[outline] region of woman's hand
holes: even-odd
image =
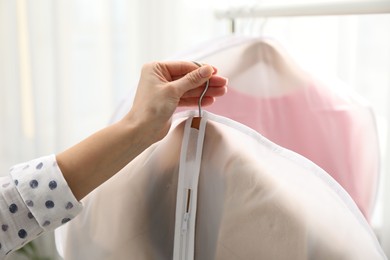
[[[177,106],[190,106],[197,105],[199,97],[203,90],[204,83],[210,78],[209,89],[202,101],[202,105],[208,105],[214,102],[214,97],[223,95],[226,91],[227,79],[215,75],[216,69],[208,65],[200,67],[190,62],[158,62],[144,65],[132,109],[122,120],[99,131],[72,147],[57,155],[57,162],[75,197],[80,200],[97,187],[110,178],[121,169],[151,145],[165,136],[170,128],[171,118]]]
[[[175,62],[155,62],[144,65],[132,109],[123,120],[130,120],[137,125],[141,125],[145,128],[145,133],[152,143],[162,139],[167,133],[170,127],[172,115],[178,106],[197,106],[199,98],[204,89],[206,80],[210,80],[209,86],[208,90],[202,100],[202,105],[205,106],[212,104],[217,96],[221,96],[226,93],[227,79],[216,75],[217,70],[209,65],[203,65],[201,68],[192,62],[179,61]]]

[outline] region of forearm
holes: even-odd
[[[203,84],[208,80],[210,87],[207,96],[203,98],[202,105],[208,105],[214,102],[214,97],[222,95],[226,92],[227,79],[214,75],[217,71],[212,67],[208,65],[200,67],[190,62],[170,62],[162,63],[154,62],[144,66],[141,73],[141,77],[131,111],[119,122],[100,131],[67,150],[57,155],[58,164],[63,174],[76,198],[80,200],[90,192],[111,177],[154,142],[164,137],[170,128],[171,117],[178,105],[186,105],[190,106],[197,105],[200,94],[203,90]]]
[[[97,187],[115,174],[150,145],[153,141],[149,137],[146,130],[140,125],[133,123],[129,120],[123,120],[97,132],[86,139],[56,156],[58,164],[69,186],[77,199],[80,200]]]

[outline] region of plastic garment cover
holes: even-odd
[[[180,201],[178,188],[179,162],[184,160],[196,167],[199,162],[199,177],[197,187],[196,217],[190,217],[188,227],[193,225],[195,233],[194,242],[194,259],[351,259],[386,259],[372,231],[354,202],[341,186],[319,167],[300,155],[275,144],[251,129],[230,119],[205,112],[201,120],[208,123],[196,133],[185,120],[193,114],[186,112],[177,115],[171,130],[163,140],[151,146],[116,175],[84,199],[85,210],[56,234],[59,246],[67,260],[78,259],[173,259],[175,230],[184,223],[177,222],[176,201]],[[200,141],[203,145],[201,159],[195,155]],[[204,139],[189,140],[194,134]],[[187,142],[188,146],[182,146],[183,142]]]
[[[379,171],[379,150],[378,137],[375,120],[370,106],[363,100],[340,82],[316,79],[298,65],[275,40],[263,38],[233,37],[223,37],[178,55],[180,59],[196,60],[214,65],[219,69],[219,73],[229,78],[229,88],[227,94],[219,99],[212,106],[205,108],[209,111],[232,119],[250,127],[277,144],[301,154],[321,167],[340,183],[353,198],[365,216],[369,221],[375,202]]]

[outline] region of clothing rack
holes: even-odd
[[[350,15],[373,14],[381,14],[390,13],[390,0],[373,0],[375,1],[365,0],[366,1],[346,2],[329,2],[315,3],[297,4],[275,5],[260,5],[241,7],[234,7],[215,11],[215,17],[222,19],[250,18],[257,17],[273,17],[296,16],[315,16],[338,15]]]

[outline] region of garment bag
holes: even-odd
[[[299,66],[277,41],[267,38],[259,38],[236,36],[219,38],[177,55],[176,59],[196,60],[212,64],[218,68],[220,74],[229,78],[229,86],[227,94],[219,99],[212,106],[205,108],[209,111],[227,117],[251,127],[272,141],[284,147],[292,150],[306,157],[321,167],[340,183],[352,197],[368,220],[370,219],[376,196],[379,171],[379,151],[378,136],[374,117],[371,106],[339,81],[334,80],[324,81],[316,78]]]
[[[227,260],[292,259],[354,259],[386,259],[371,229],[354,202],[339,184],[319,167],[307,159],[270,141],[255,131],[231,119],[204,112],[199,130],[191,128],[190,120],[196,111],[176,114],[171,129],[166,137],[146,150],[112,178],[82,200],[85,207],[81,214],[63,227],[56,235],[66,260],[133,259],[143,260],[162,259],[173,260],[177,240],[192,227],[194,238],[191,243],[183,242],[184,247],[193,248],[184,259],[210,260],[215,259]],[[198,174],[188,187],[183,184],[178,175],[188,173],[186,167],[194,169],[192,173]],[[189,212],[184,205],[179,213],[177,203],[187,203],[187,187],[195,189],[195,201],[191,197]],[[186,218],[180,214],[190,212],[190,216]],[[183,162],[191,165],[182,166]]]

